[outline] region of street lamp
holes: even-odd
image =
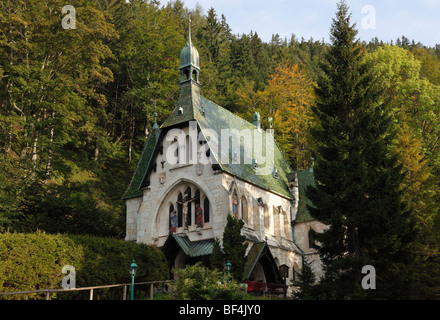
[[[132,281],[131,288],[131,300],[134,300],[134,280],[138,267],[135,263],[135,261],[133,258],[132,264],[130,266],[130,273]]]
[[[225,270],[226,270],[228,275],[227,282],[229,285],[230,273],[232,264],[231,264],[228,259],[227,262],[225,265]]]

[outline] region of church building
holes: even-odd
[[[208,266],[215,237],[221,242],[228,214],[244,221],[242,233],[246,238],[248,259],[245,269],[246,279],[250,282],[282,284],[286,275],[286,283],[290,284],[300,269],[304,260],[312,262],[312,267],[319,276],[321,269],[313,237],[315,232],[321,232],[323,227],[308,214],[304,194],[305,187],[313,182],[313,168],[300,171],[293,171],[274,139],[272,130],[261,129],[259,113],[255,112],[252,124],[202,96],[199,80],[200,68],[199,55],[191,40],[191,33],[189,29],[188,40],[180,55],[180,95],[176,106],[169,116],[160,126],[155,122],[153,128],[148,137],[129,186],[123,197],[126,204],[126,240],[153,245],[162,249],[169,262],[170,268],[179,268],[199,261]]]

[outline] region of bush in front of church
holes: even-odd
[[[237,300],[250,299],[247,294],[233,278],[228,280],[228,276],[223,272],[217,270],[213,270],[202,266],[199,263],[195,265],[189,265],[181,269],[173,269],[176,281],[170,285],[173,299],[180,300]]]
[[[137,282],[160,280],[166,280],[168,276],[168,266],[165,257],[159,249],[146,245],[113,238],[105,238],[81,235],[49,234],[39,231],[33,233],[0,233],[0,292],[11,292],[47,289],[62,289],[62,279],[68,275],[61,272],[64,266],[69,265],[75,267],[76,279],[75,288],[103,285],[131,283],[129,268],[133,258],[138,266],[138,270],[135,280]],[[0,296],[0,299],[45,299],[45,293],[24,294]],[[89,292],[85,291],[81,293],[76,292],[52,294],[50,298],[69,299],[83,299]],[[101,289],[94,294],[102,299],[111,298],[109,290]],[[121,294],[122,290],[117,288],[117,295]]]

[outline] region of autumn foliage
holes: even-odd
[[[252,119],[252,114],[257,110],[260,114],[263,128],[274,128],[275,138],[284,153],[295,168],[301,169],[310,165],[310,155],[308,151],[308,128],[312,119],[310,108],[314,101],[313,83],[303,70],[296,64],[289,64],[289,62],[281,62],[276,68],[274,73],[269,78],[265,90],[254,92],[250,84],[238,89],[236,94],[239,98],[239,104],[243,106],[242,116],[246,119]]]

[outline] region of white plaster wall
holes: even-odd
[[[311,227],[318,233],[322,233],[325,229],[327,227],[323,224],[315,220],[310,221],[300,222],[295,224],[295,238],[297,243],[303,250],[306,256],[308,262],[312,262],[311,266],[313,271],[317,277],[321,277],[323,273],[320,258],[318,253],[316,249],[309,247],[309,238],[308,234]],[[298,265],[301,266],[301,264]]]
[[[128,199],[125,201],[126,205],[126,215],[127,213],[126,222],[126,236],[125,240],[128,241],[133,241],[137,239],[137,219],[138,211],[141,205],[142,201],[142,197],[138,197],[136,198]]]
[[[210,219],[209,223],[205,223],[201,233],[197,232],[195,224],[191,225],[188,230],[188,237],[193,241],[212,238],[221,236],[223,232],[223,224],[224,220],[222,214],[227,203],[227,194],[222,185],[222,177],[221,173],[215,173],[210,164],[203,165],[203,172],[200,176],[196,172],[196,165],[188,163],[187,155],[184,163],[176,164],[172,164],[167,157],[167,151],[173,142],[168,140],[164,136],[163,143],[163,154],[158,154],[155,160],[157,164],[156,172],[152,171],[149,177],[151,185],[143,190],[143,198],[144,204],[139,212],[138,216],[137,241],[143,243],[154,244],[158,246],[162,246],[169,233],[169,204],[172,202],[177,210],[176,202],[178,193],[177,189],[183,190],[183,185],[190,185],[198,188],[202,194],[206,195],[210,202]],[[165,174],[166,178],[163,184],[159,182],[159,174]],[[198,143],[194,151],[200,150],[203,147]],[[192,221],[195,221],[195,211],[193,207],[192,213],[193,217]],[[177,233],[182,233],[184,228],[178,228]],[[184,128],[183,131],[188,134],[188,128]],[[192,196],[194,196],[194,188],[192,188]],[[182,153],[188,150],[180,149]]]
[[[228,212],[232,212],[232,200],[233,194],[236,190],[239,199],[238,208],[238,218],[242,219],[242,198],[244,197],[248,203],[249,218],[247,223],[245,223],[245,228],[254,233],[260,241],[264,241],[265,237],[281,240],[281,239],[292,240],[292,235],[290,223],[290,211],[291,201],[284,197],[261,188],[247,182],[226,173],[223,176],[223,187],[228,191],[229,199],[229,204]],[[265,210],[268,214],[269,224],[265,226],[264,219]],[[276,210],[274,215],[273,207],[281,207],[281,214]],[[257,198],[261,198],[263,202],[263,206],[257,203]]]

